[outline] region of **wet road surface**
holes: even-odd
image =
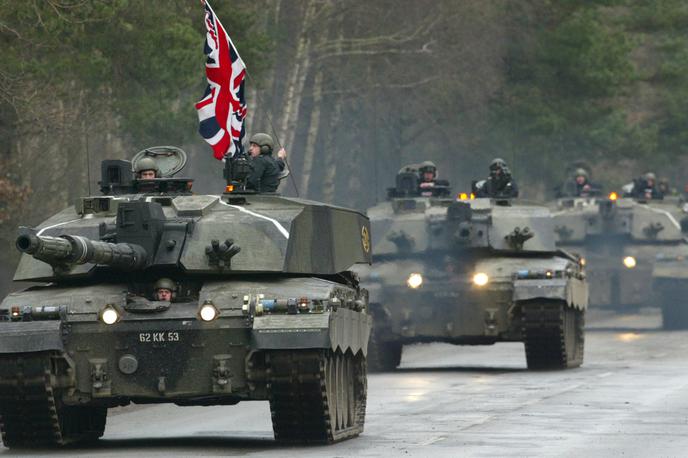
[[[282,447],[273,441],[267,402],[248,402],[226,407],[135,406],[111,412],[104,438],[95,445],[56,451],[35,450],[11,451],[0,447],[0,456],[204,456],[315,456],[360,457],[413,456],[425,457],[484,456],[583,456],[590,457],[629,456],[688,456],[688,332],[666,332],[656,329],[660,321],[658,313],[650,310],[630,315],[590,313],[584,366],[576,370],[527,372],[522,344],[500,344],[489,347],[462,347],[440,344],[417,345],[404,348],[402,368],[395,373],[370,376],[366,427],[363,436],[328,447]]]

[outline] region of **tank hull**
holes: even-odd
[[[199,300],[167,303],[158,310],[139,309],[127,294],[127,284],[106,284],[34,288],[8,296],[0,305],[0,424],[4,445],[21,447],[29,443],[56,445],[96,438],[103,434],[107,408],[135,403],[174,403],[180,405],[225,405],[247,400],[270,400],[276,437],[284,441],[333,442],[362,432],[365,407],[365,357],[372,319],[368,316],[365,290],[319,278],[302,278],[222,280],[206,281],[200,290]],[[317,311],[294,310],[282,313],[255,312],[255,303],[246,297],[273,297],[279,293],[299,297],[339,298]],[[337,374],[352,381],[346,401],[348,416],[332,422],[330,411],[337,410],[332,385],[343,386],[343,381],[326,379],[331,365],[345,368]],[[301,407],[292,405],[299,390],[311,393],[319,403],[307,406],[303,414],[321,426],[306,434],[297,418],[288,412]],[[209,301],[216,307],[218,317],[208,322],[200,318],[199,309]],[[114,324],[106,324],[101,316],[105,308],[117,309],[119,316]],[[38,391],[37,405],[26,411],[22,403]],[[330,392],[312,384],[330,384]],[[66,427],[67,423],[82,425],[75,431]]]

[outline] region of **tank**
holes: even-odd
[[[97,439],[104,431],[108,409],[129,404],[172,403],[181,406],[230,405],[249,400],[269,400],[275,437],[280,441],[329,443],[356,436],[363,430],[366,400],[366,355],[372,320],[368,312],[368,296],[349,267],[371,261],[368,218],[356,211],[273,194],[225,193],[214,195],[192,195],[192,180],[172,177],[187,156],[177,148],[163,147],[147,149],[136,157],[152,157],[159,163],[162,177],[151,180],[136,180],[130,161],[106,161],[102,166],[101,196],[87,196],[33,228],[21,228],[15,246],[23,253],[14,280],[42,283],[8,295],[0,304],[0,429],[5,447],[54,446]],[[163,277],[175,284],[170,301],[158,300],[152,286]]]
[[[370,306],[374,321],[368,356],[369,370],[392,371],[400,362],[403,345],[418,342],[446,342],[454,344],[485,345],[508,341],[524,342],[527,365],[530,369],[559,369],[579,366],[583,362],[584,340],[584,317],[587,304],[587,286],[584,269],[577,257],[555,247],[553,220],[545,207],[520,204],[510,200],[474,199],[457,199],[437,196],[423,197],[413,194],[413,185],[405,188],[404,177],[397,176],[397,186],[389,191],[388,200],[368,210],[373,232],[373,267],[359,269],[370,294]]]
[[[585,257],[590,278],[590,302],[592,306],[610,308],[616,311],[661,306],[663,315],[664,328],[688,328],[688,310],[680,299],[688,292],[688,277],[685,273],[688,245],[686,241],[686,216],[682,203],[678,198],[670,197],[660,200],[640,200],[618,197],[614,192],[608,196],[597,198],[566,198],[556,201],[556,209],[553,213],[558,246],[579,252]]]

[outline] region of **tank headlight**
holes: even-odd
[[[421,274],[419,273],[411,273],[408,278],[406,283],[408,287],[412,289],[416,289],[423,285],[423,278]]]
[[[627,256],[623,258],[623,265],[629,269],[631,269],[635,267],[637,263],[635,258],[632,256]]]
[[[119,312],[114,308],[108,305],[101,313],[101,319],[104,323],[108,325],[112,325],[119,321],[120,317]]]
[[[481,287],[486,285],[489,281],[489,278],[487,274],[480,272],[481,273],[477,273],[474,275],[472,280],[474,284]]]
[[[212,321],[217,318],[219,313],[216,307],[211,303],[206,303],[202,305],[199,311],[199,316],[202,320],[207,322]]]

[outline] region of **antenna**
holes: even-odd
[[[84,124],[81,125],[84,126],[85,148],[86,157],[87,173],[87,181],[88,195],[91,196],[91,183],[90,156],[88,136],[88,129],[86,129]]]

